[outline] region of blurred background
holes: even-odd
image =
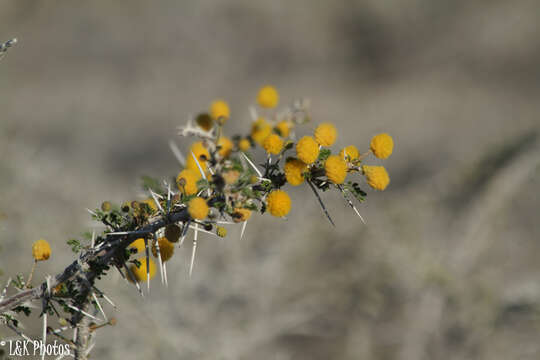
[[[98,284],[118,304],[118,312],[104,305],[119,324],[98,331],[94,359],[150,358],[155,359],[540,359],[540,227],[539,223],[540,147],[537,132],[540,128],[540,2],[533,0],[452,1],[434,0],[378,1],[167,1],[93,2],[4,0],[0,4],[0,41],[16,37],[20,41],[0,62],[0,252],[1,284],[13,273],[30,271],[32,242],[42,237],[50,241],[53,251],[51,261],[39,264],[35,282],[62,270],[74,257],[65,241],[95,227],[85,209],[98,207],[103,200],[119,202],[140,196],[140,175],[165,178],[181,170],[167,143],[172,139],[184,150],[190,141],[176,136],[176,127],[219,97],[230,102],[233,117],[225,127],[229,134],[249,131],[249,105],[254,103],[258,87],[270,83],[279,89],[283,106],[300,96],[311,98],[313,122],[332,121],[340,131],[336,149],[352,143],[365,150],[374,134],[387,131],[395,138],[395,152],[384,164],[392,177],[390,187],[383,193],[368,192],[368,201],[359,207],[368,224],[364,226],[336,192],[323,195],[338,227],[330,227],[308,187],[290,189],[294,206],[287,222],[261,215],[248,222],[246,236],[240,241],[238,228],[230,228],[226,241],[203,236],[199,244],[193,278],[187,278],[190,246],[183,248],[168,265],[169,289],[154,281],[150,297],[143,299],[115,273]],[[27,333],[38,339],[40,323],[26,322]],[[314,126],[310,123],[299,132],[310,133]],[[3,327],[0,336],[12,335]]]

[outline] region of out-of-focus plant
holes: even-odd
[[[143,187],[148,194],[147,198],[115,204],[105,200],[98,209],[90,210],[93,219],[104,225],[105,229],[101,234],[86,234],[84,239],[71,239],[67,242],[76,255],[76,260],[55,277],[47,277],[45,283],[32,287],[32,276],[38,263],[51,258],[51,249],[47,241],[39,240],[32,245],[33,267],[27,279],[21,274],[8,281],[0,296],[0,321],[19,336],[24,337],[19,322],[20,314],[29,315],[32,310],[31,301],[40,300],[43,323],[43,343],[50,336],[57,337],[71,347],[76,359],[86,359],[92,347],[92,336],[96,330],[106,325],[113,325],[116,320],[107,318],[101,300],[115,306],[109,297],[97,287],[97,281],[114,269],[135,286],[140,294],[145,296],[141,283],[146,282],[146,291],[150,291],[150,281],[158,272],[163,284],[167,284],[166,264],[182,246],[189,235],[193,235],[189,273],[190,277],[194,267],[198,235],[204,233],[226,238],[228,226],[241,225],[241,238],[252,215],[257,212],[283,218],[295,207],[285,189],[290,186],[306,185],[311,189],[329,221],[335,224],[319,195],[321,191],[336,190],[361,219],[360,213],[352,201],[364,202],[366,195],[355,175],[364,176],[367,184],[376,190],[385,190],[390,180],[384,167],[363,164],[370,154],[381,159],[387,158],[393,152],[393,140],[387,133],[374,136],[369,147],[362,152],[353,144],[334,152],[331,148],[338,136],[337,128],[331,123],[318,124],[312,134],[298,137],[300,125],[311,122],[308,100],[296,100],[291,105],[277,111],[279,93],[273,86],[263,86],[256,97],[259,107],[251,107],[252,121],[250,133],[228,137],[224,126],[233,119],[229,106],[223,99],[212,103],[208,112],[201,113],[179,128],[179,135],[195,139],[185,157],[173,142],[170,146],[183,168],[173,180],[160,181],[147,177],[143,178]],[[62,326],[56,330],[48,326],[47,317],[57,317]],[[252,150],[260,146],[266,154],[262,161],[256,161]],[[69,338],[64,333],[73,330],[73,336]]]

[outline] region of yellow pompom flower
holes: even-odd
[[[146,247],[144,238],[138,238],[129,245],[128,248],[135,249],[136,251],[135,253],[137,254],[145,252]]]
[[[275,128],[282,137],[287,138],[289,135],[292,124],[284,120],[279,122],[278,122],[275,127]]]
[[[341,156],[335,155],[330,155],[325,162],[325,172],[328,179],[332,182],[336,184],[342,184],[346,178],[347,172],[347,165],[345,161]]]
[[[138,282],[143,282],[147,281],[147,265],[146,258],[139,259],[140,265],[138,268],[135,264],[130,265],[130,269],[133,275]],[[156,273],[156,266],[155,262],[151,259],[149,259],[149,267],[148,265],[150,279],[154,277]],[[131,282],[132,280],[129,275],[128,278]]]
[[[158,240],[159,250],[161,258],[162,261],[165,262],[172,258],[174,254],[174,244],[164,237],[159,237]],[[155,241],[152,246],[152,253],[154,257],[158,257],[157,248]]]
[[[351,161],[355,160],[359,158],[359,152],[355,145],[351,145],[342,149],[339,154],[341,158],[347,160]]]
[[[154,212],[158,210],[158,208],[156,204],[154,199],[152,198],[148,198],[144,200],[141,202],[147,204],[151,211]]]
[[[319,147],[316,141],[312,137],[308,136],[303,136],[298,142],[296,146],[296,150],[298,158],[304,162],[304,163],[309,164],[313,163],[317,158],[319,154]]]
[[[232,150],[234,145],[233,142],[227,137],[224,136],[220,137],[216,145],[220,147],[220,148],[218,152],[224,158],[229,156]]]
[[[386,133],[382,133],[373,137],[370,144],[370,148],[375,156],[381,159],[386,159],[392,154],[394,145],[392,137]]]
[[[325,146],[331,146],[335,141],[337,137],[337,131],[334,125],[330,123],[321,123],[316,129],[314,133],[315,138],[318,144]]]
[[[177,175],[176,182],[179,190],[186,195],[194,195],[197,191],[197,183],[201,177],[199,170],[188,169],[184,169]]]
[[[269,134],[271,135],[267,136],[263,143],[263,146],[266,151],[270,154],[274,154],[275,155],[280,153],[283,147],[283,140],[276,134]]]
[[[227,233],[227,229],[223,227],[219,226],[216,229],[216,234],[220,237],[226,237]]]
[[[235,208],[233,213],[232,216],[234,223],[238,223],[246,221],[250,218],[252,213],[251,210],[243,208]]]
[[[254,141],[261,145],[262,145],[264,140],[271,134],[272,130],[271,126],[270,125],[264,118],[260,117],[253,123],[251,131],[251,135]]]
[[[303,161],[293,158],[289,158],[284,166],[284,170],[285,176],[287,181],[290,185],[297,186],[303,183],[304,179],[304,174],[307,170],[307,165]]]
[[[291,207],[291,200],[289,196],[285,191],[279,190],[274,190],[268,195],[267,200],[267,208],[271,215],[278,217],[282,217],[287,215],[290,211]]]
[[[43,261],[49,259],[49,258],[51,254],[51,249],[49,244],[46,240],[42,239],[38,239],[40,240],[35,241],[32,246],[32,254],[35,261]]]
[[[383,166],[373,166],[363,165],[362,169],[366,178],[367,182],[373,189],[382,191],[387,187],[390,181],[389,175],[386,170]]]
[[[186,168],[194,170],[200,174],[200,170],[191,153],[195,154],[196,159],[197,157],[198,162],[202,169],[206,172],[207,164],[207,160],[211,157],[208,150],[201,141],[199,141],[192,144],[191,148],[186,160]]]
[[[200,197],[196,197],[192,199],[191,199],[188,204],[188,211],[190,215],[193,219],[202,220],[206,218],[209,212],[209,208],[207,204],[206,200]]]
[[[230,116],[230,111],[228,103],[223,100],[217,100],[213,102],[212,103],[210,107],[210,114],[212,118],[216,120],[220,119],[224,121],[228,119]]]
[[[240,150],[245,152],[246,151],[250,149],[251,145],[251,144],[249,140],[245,138],[244,138],[239,141],[238,146]]]
[[[261,88],[258,93],[257,97],[257,101],[260,106],[266,108],[273,108],[277,106],[279,101],[279,96],[278,92],[275,87],[268,85]]]

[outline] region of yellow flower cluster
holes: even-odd
[[[275,134],[270,134],[272,135],[267,136],[263,143],[263,146],[267,153],[272,154],[279,154],[281,151],[283,147],[283,141],[279,136]]]
[[[201,140],[192,144],[190,148],[190,152],[187,157],[186,162],[186,168],[193,170],[200,173],[199,167],[198,167],[196,162],[191,153],[193,153],[197,159],[198,162],[202,169],[206,172],[208,159],[210,159],[210,155],[208,150]]]
[[[221,156],[225,158],[229,156],[231,153],[234,146],[233,142],[228,138],[223,136],[221,137],[220,137],[217,143],[217,146],[220,147],[219,151],[218,151]]]
[[[159,245],[159,251],[161,258],[162,261],[165,262],[172,258],[174,254],[174,244],[171,242],[165,237],[160,237],[157,241],[157,246],[155,242],[153,243],[152,248],[152,253],[154,257],[158,257],[157,247]]]
[[[188,211],[190,215],[193,219],[202,220],[206,218],[209,212],[209,208],[207,204],[206,200],[200,197],[196,197],[192,199],[191,199],[188,204]]]
[[[289,135],[292,124],[284,120],[279,122],[278,122],[275,127],[275,129],[281,137],[287,138]]]
[[[329,146],[333,145],[336,140],[337,136],[337,131],[334,125],[330,123],[321,123],[316,129],[314,135],[317,142],[319,144],[322,146]]]
[[[298,186],[304,182],[304,174],[307,170],[307,165],[302,161],[298,159],[292,158],[288,158],[284,166],[284,171],[286,179],[289,184],[293,186]]]
[[[230,111],[228,103],[223,100],[216,100],[211,104],[210,109],[210,114],[213,119],[216,120],[226,121],[230,116]]]
[[[194,195],[197,191],[197,183],[201,177],[199,170],[195,170],[187,168],[179,173],[177,177],[176,181],[178,188],[183,194],[188,195]]]
[[[278,217],[283,217],[287,215],[290,211],[291,207],[291,200],[289,196],[285,191],[279,190],[275,190],[270,192],[267,198],[267,208],[271,215]]]
[[[332,182],[336,184],[342,184],[347,176],[347,165],[345,161],[341,156],[336,155],[332,155],[327,158],[324,166],[326,175],[328,179]]]
[[[245,152],[251,148],[251,144],[249,140],[245,138],[244,138],[239,141],[238,146],[240,150]]]
[[[235,208],[232,217],[233,217],[233,221],[237,223],[247,221],[251,216],[251,210],[243,208]]]
[[[340,153],[340,157],[346,160],[352,161],[358,159],[359,157],[359,152],[355,145],[349,145],[341,150]]]
[[[128,248],[133,249],[134,249],[136,254],[142,253],[145,252],[146,247],[144,238],[138,238],[129,245]]]
[[[373,166],[363,165],[362,170],[366,177],[368,184],[374,189],[382,191],[389,185],[390,179],[388,174],[386,170],[383,166]]]
[[[260,117],[253,123],[251,132],[251,136],[255,142],[259,144],[260,145],[262,145],[265,139],[270,135],[272,131],[272,127],[271,126],[264,118]]]
[[[273,108],[277,106],[279,101],[279,95],[275,87],[268,85],[261,88],[258,93],[257,97],[257,101],[260,106],[264,108]]]
[[[300,160],[307,164],[312,164],[317,158],[319,154],[319,147],[316,141],[312,137],[308,136],[304,136],[297,142],[296,149],[297,155]]]
[[[49,259],[49,258],[51,254],[51,249],[49,244],[46,240],[42,239],[38,239],[40,240],[35,241],[32,246],[32,254],[35,261],[43,261]]]
[[[143,258],[137,261],[141,262],[139,268],[134,264],[129,267],[136,281],[141,282],[145,282],[147,279],[147,265],[146,258]],[[149,264],[148,268],[149,270],[150,279],[154,277],[156,273],[156,266],[155,262],[151,259],[149,259]],[[131,277],[128,276],[128,280],[132,281]]]
[[[392,137],[389,134],[383,133],[377,135],[373,137],[370,144],[370,148],[374,155],[379,158],[384,159],[388,158],[392,154],[394,145]]]

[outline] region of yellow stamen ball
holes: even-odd
[[[130,265],[130,269],[133,274],[135,278],[138,282],[143,282],[147,281],[147,265],[146,258],[139,259],[140,265],[138,268],[135,264]],[[151,279],[156,275],[156,265],[152,259],[149,259],[149,267],[148,265],[150,278]],[[128,278],[131,282],[132,280],[129,275]]]
[[[51,254],[51,249],[49,244],[46,240],[42,239],[38,239],[40,240],[35,241],[32,246],[32,254],[35,261],[43,261],[49,259],[49,258]]]
[[[387,187],[390,181],[389,175],[386,170],[383,166],[373,166],[363,165],[362,169],[366,178],[367,182],[373,189],[382,191]]]
[[[377,135],[372,138],[370,145],[371,150],[375,156],[381,159],[386,159],[392,154],[394,145],[392,137],[388,133],[383,133]]]
[[[234,223],[238,223],[246,221],[250,218],[252,213],[251,210],[243,208],[235,208],[233,213],[232,216]]]
[[[135,253],[137,254],[145,252],[146,247],[144,238],[138,238],[129,245],[128,248],[135,249],[136,251]]]
[[[227,234],[227,229],[223,227],[219,226],[216,229],[216,234],[220,237],[225,237]]]
[[[250,141],[249,140],[244,138],[239,141],[238,146],[241,151],[246,151],[250,149],[251,145]]]
[[[261,88],[258,93],[257,97],[257,101],[260,106],[266,108],[273,108],[277,106],[279,101],[279,96],[278,92],[275,87],[268,85]]]
[[[160,253],[161,259],[163,262],[167,261],[174,256],[174,244],[164,237],[160,237],[158,240],[159,249]],[[157,248],[155,241],[152,246],[152,253],[154,257],[158,257]]]
[[[206,218],[209,212],[209,208],[207,204],[206,200],[200,197],[195,197],[189,201],[188,207],[188,211],[190,215],[193,219],[202,220]]]
[[[196,171],[200,174],[200,171],[195,160],[192,155],[192,151],[197,159],[199,164],[205,173],[207,169],[207,160],[211,157],[208,150],[201,141],[192,144],[189,152],[186,158],[186,168]]]
[[[336,184],[342,184],[346,178],[347,172],[347,165],[345,161],[341,156],[335,155],[330,155],[325,162],[325,172],[328,179],[332,182]]]
[[[289,196],[285,191],[279,190],[274,190],[268,195],[267,200],[267,208],[271,215],[278,217],[282,217],[287,215],[290,211],[291,207],[291,200]]]
[[[192,169],[183,169],[178,175],[176,181],[179,190],[183,193],[187,195],[194,195],[197,191],[197,183],[201,177],[200,172]]]
[[[232,150],[234,145],[232,141],[228,138],[224,136],[220,137],[216,145],[220,147],[220,148],[218,152],[224,158],[229,156]]]
[[[158,208],[156,204],[154,199],[152,198],[148,198],[142,201],[142,203],[145,203],[149,207],[151,212],[155,212],[159,209]]]
[[[228,103],[223,100],[217,100],[213,102],[212,103],[210,107],[210,113],[211,117],[215,120],[221,119],[223,120],[227,120],[230,116],[230,109]]]
[[[285,176],[288,183],[294,186],[298,186],[304,182],[304,174],[307,170],[307,165],[303,161],[293,158],[289,158],[284,167]]]
[[[271,134],[272,129],[270,125],[264,118],[260,117],[254,122],[252,126],[251,135],[254,141],[260,145],[262,145],[267,136]]]
[[[339,156],[340,154],[340,157],[346,160],[351,161],[355,160],[359,158],[359,152],[355,145],[349,145],[341,150]]]
[[[303,161],[304,163],[309,164],[313,163],[317,158],[319,154],[319,147],[316,141],[312,137],[308,136],[303,136],[298,142],[296,146],[297,155],[299,159]]]
[[[111,210],[112,206],[110,202],[108,201],[104,201],[101,205],[101,207],[102,211],[107,212]]]
[[[279,133],[281,136],[285,138],[289,136],[290,130],[292,126],[292,124],[284,120],[279,122],[278,122],[275,127],[275,128]]]
[[[279,136],[275,134],[270,134],[272,135],[267,136],[263,143],[263,146],[266,151],[270,154],[274,154],[275,155],[280,153],[283,147],[283,141]]]
[[[330,123],[321,123],[316,129],[314,133],[315,138],[318,144],[325,146],[331,146],[335,141],[337,137],[337,131],[334,125]]]

